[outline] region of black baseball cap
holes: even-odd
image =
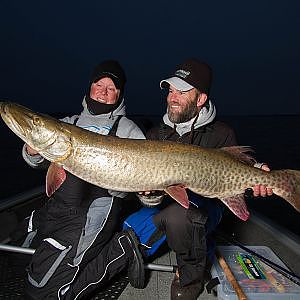
[[[173,76],[167,79],[162,80],[160,83],[160,88],[168,88],[170,84],[178,90],[183,91],[187,91],[195,88],[208,95],[211,86],[212,76],[212,71],[211,67],[207,64],[196,59],[189,59],[177,67],[175,72]]]

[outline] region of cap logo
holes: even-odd
[[[189,74],[190,76],[190,71],[180,70],[182,69],[178,70],[175,72],[176,77],[177,76],[182,78],[186,78]]]

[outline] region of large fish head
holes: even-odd
[[[52,117],[34,112],[27,108],[18,104],[13,103],[9,102],[0,102],[0,110],[1,116],[4,121],[10,129],[26,143],[32,148],[40,153],[42,153],[50,150],[60,152],[54,147],[58,138],[59,134],[62,130],[60,125],[61,123]],[[66,149],[60,149],[65,153]],[[62,153],[56,153],[61,155]]]

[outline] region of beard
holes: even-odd
[[[197,115],[198,112],[197,101],[198,96],[190,102],[189,103],[188,102],[184,108],[183,106],[181,111],[172,111],[172,109],[168,103],[168,106],[167,111],[169,119],[172,123],[182,123],[186,122],[190,120]]]

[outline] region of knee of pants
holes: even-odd
[[[175,233],[186,232],[187,223],[188,224],[190,224],[189,220],[187,217],[187,209],[184,208],[176,203],[170,205],[161,211],[156,215],[153,217],[153,221],[157,228],[158,228],[166,232],[167,232],[171,231]]]

